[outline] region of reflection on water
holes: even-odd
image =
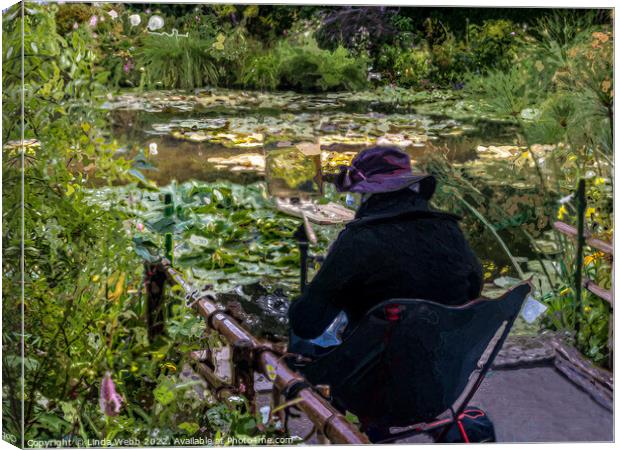
[[[410,154],[414,162],[428,152],[441,146],[449,149],[448,157],[457,162],[462,162],[476,157],[476,148],[480,145],[503,145],[516,143],[514,129],[506,124],[487,120],[457,121],[440,116],[428,116],[376,113],[349,116],[341,110],[335,116],[294,114],[279,110],[267,114],[233,109],[214,117],[214,112],[150,112],[135,110],[109,111],[111,135],[133,154],[141,149],[147,151],[151,143],[157,144],[157,155],[151,157],[158,170],[149,172],[147,176],[159,185],[165,185],[174,180],[181,182],[193,179],[205,181],[226,180],[244,184],[254,182],[264,177],[264,166],[257,160],[264,154],[263,145],[247,138],[258,130],[269,148],[268,141],[291,140],[295,142],[312,140],[321,142],[321,149],[339,152],[357,152],[373,144],[398,145]],[[412,125],[408,128],[407,120],[410,116]],[[237,160],[227,161],[232,157],[241,157]],[[219,131],[217,126],[227,126]]]

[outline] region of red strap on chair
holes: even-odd
[[[386,317],[388,321],[398,321],[400,318],[400,309],[398,305],[395,304],[385,305],[385,311]]]
[[[463,439],[465,443],[470,443],[469,439],[466,433],[463,425],[461,421],[462,420],[457,420],[457,425],[458,425],[461,436]]]

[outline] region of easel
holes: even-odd
[[[276,209],[288,215],[302,219],[303,223],[299,227],[294,234],[297,241],[300,253],[300,287],[302,294],[306,287],[309,252],[309,245],[317,243],[316,235],[311,224],[324,225],[339,225],[353,220],[355,212],[337,203],[318,204],[309,193],[283,197],[270,190],[275,199]],[[316,171],[314,181],[319,188],[319,194],[323,192],[323,180],[321,162],[321,153],[319,144],[307,142],[290,145],[296,147],[299,152],[313,160]],[[266,164],[267,177],[269,181],[269,164]]]

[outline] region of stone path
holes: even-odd
[[[586,392],[570,381],[553,367],[549,348],[544,340],[533,344],[521,338],[517,338],[507,342],[495,362],[494,368],[488,375],[470,404],[484,409],[495,425],[498,442],[540,442],[613,441],[613,413],[596,401]],[[312,425],[307,418],[301,417],[290,421],[291,433],[304,437],[311,429]],[[417,436],[398,442],[405,443],[427,443],[432,441],[427,436]],[[308,443],[317,443],[315,437]],[[261,403],[269,404],[266,397]]]
[[[521,369],[491,371],[470,404],[479,407],[486,411],[495,426],[498,442],[566,442],[589,441],[613,441],[613,413],[603,407],[552,367],[534,367]],[[401,441],[404,442],[432,442],[427,438],[423,436]]]

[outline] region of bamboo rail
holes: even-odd
[[[260,341],[244,329],[232,318],[225,313],[220,306],[215,303],[215,295],[209,292],[200,294],[171,266],[169,261],[165,259],[160,263],[168,275],[170,281],[180,286],[186,294],[188,305],[197,311],[205,320],[207,327],[217,332],[233,347],[233,381],[230,385],[220,380],[205,361],[205,353],[193,352],[192,357],[196,362],[199,373],[216,389],[217,398],[224,401],[238,390],[237,385],[242,386],[242,390],[249,396],[254,395],[252,371],[257,370],[273,382],[273,389],[279,392],[289,392],[293,389],[299,389],[296,396],[302,400],[297,405],[313,423],[319,435],[323,435],[333,443],[342,444],[370,444],[368,438],[355,426],[351,423],[296,372],[292,370],[283,362],[272,345]]]
[[[608,254],[613,255],[613,248],[612,244],[596,238],[592,238],[589,232],[585,231],[584,234],[586,244],[596,249]],[[577,229],[570,225],[560,221],[556,221],[552,226],[561,233],[571,237],[576,238],[578,235]]]

